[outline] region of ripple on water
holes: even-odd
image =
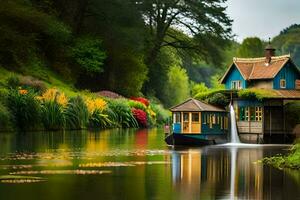
[[[127,150],[115,149],[111,151],[97,152],[99,151],[91,152],[81,152],[73,151],[61,153],[62,152],[56,152],[48,153],[50,152],[30,153],[19,153],[9,154],[5,156],[1,156],[0,159],[1,161],[10,160],[33,160],[37,159],[48,160],[62,160],[83,159],[91,159],[95,157],[108,157],[129,156],[148,156],[163,155],[167,155],[171,154],[171,150],[156,150],[158,149],[150,150]]]
[[[35,175],[39,174],[44,175],[95,175],[108,174],[112,172],[108,170],[32,170],[30,171],[21,171],[11,172],[10,175]]]
[[[167,164],[171,164],[171,162],[161,161],[131,161],[129,162],[94,162],[90,163],[80,164],[79,167],[84,168],[88,168],[105,167],[129,167],[141,165],[152,165]]]
[[[19,184],[32,183],[43,182],[48,181],[46,180],[48,179],[39,177],[23,176],[10,175],[6,175],[4,176],[0,176],[0,183],[13,184]]]

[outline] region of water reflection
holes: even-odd
[[[172,156],[172,178],[174,187],[179,191],[180,199],[188,198],[189,199],[205,198],[203,199],[273,199],[276,193],[280,200],[285,191],[289,191],[289,194],[285,194],[285,200],[289,196],[294,198],[300,196],[298,189],[300,185],[283,172],[255,162],[264,156],[264,151],[267,154],[278,151],[278,148],[271,148],[267,149],[263,147],[257,148],[240,148],[236,147],[224,148],[213,148],[209,147],[202,149],[189,149],[185,151],[173,151]],[[299,181],[300,173],[293,171],[294,176],[298,177]],[[285,187],[288,182],[295,190]],[[270,181],[270,180],[276,177],[276,180]],[[278,189],[277,185],[282,185]]]
[[[280,171],[255,162],[263,157],[283,152],[286,147],[274,146],[237,147],[223,146],[213,146],[202,148],[171,148],[166,146],[163,141],[164,135],[163,131],[158,129],[145,130],[124,130],[117,129],[98,132],[79,131],[81,132],[31,133],[25,135],[9,134],[0,134],[0,199],[34,199],[36,193],[43,196],[45,200],[56,199],[90,199],[94,198],[109,199],[295,199],[300,198],[300,173],[293,171]],[[51,190],[45,190],[41,188],[51,188]],[[34,176],[32,181],[29,176]]]

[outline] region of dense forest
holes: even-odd
[[[191,96],[198,96],[210,90],[224,87],[217,82],[234,56],[245,57],[252,57],[263,56],[263,49],[267,42],[255,37],[245,39],[241,44],[233,40],[234,36],[231,30],[232,21],[226,13],[226,0],[197,1],[163,0],[159,1],[153,0],[0,0],[0,101],[7,101],[7,89],[18,88],[22,94],[23,85],[29,85],[40,89],[36,95],[42,96],[48,87],[50,93],[57,89],[72,97],[81,92],[89,95],[101,91],[111,91],[128,98],[133,97],[145,97],[158,104],[162,104],[167,108]],[[272,40],[278,54],[290,53],[298,66],[300,63],[300,44],[297,37],[300,32],[300,25],[291,25]]]
[[[231,32],[231,21],[225,13],[225,7],[222,0],[205,1],[188,1],[166,0],[162,1],[144,0],[11,0],[1,0],[0,17],[0,58],[1,66],[6,69],[33,76],[46,81],[49,75],[46,70],[53,72],[64,81],[80,89],[87,89],[91,91],[110,90],[128,97],[144,95],[153,98],[159,99],[164,105],[169,106],[189,96],[190,81],[210,83],[209,77],[221,67],[224,60],[224,48],[230,44]]]

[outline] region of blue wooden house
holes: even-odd
[[[291,100],[300,100],[300,72],[299,70],[289,55],[275,56],[275,49],[269,44],[265,49],[265,57],[257,58],[233,58],[233,62],[227,70],[221,79],[221,83],[225,84],[225,88],[233,92],[244,89],[254,88],[267,91],[272,93],[272,96],[261,101],[237,98],[233,99],[233,102],[236,113],[237,122],[239,133],[251,133],[267,135],[278,134],[285,134],[288,132],[285,120],[284,104]]]
[[[173,119],[173,126],[172,134],[166,138],[166,142],[171,145],[203,145],[216,143],[225,142],[227,138],[228,122],[228,114],[225,109],[214,106],[200,101],[192,98],[191,98],[171,108]]]

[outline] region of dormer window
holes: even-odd
[[[231,84],[231,89],[237,90],[242,89],[241,85],[241,81],[237,80],[239,81],[232,81]]]
[[[284,88],[282,89],[286,88],[286,79],[280,79],[280,88]]]

